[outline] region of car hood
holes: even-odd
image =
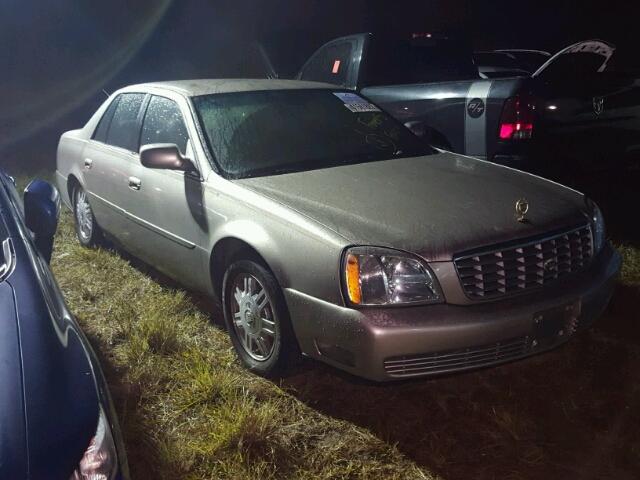
[[[428,156],[396,159],[272,176],[243,179],[236,182],[315,220],[344,237],[347,243],[355,244],[385,246],[415,252],[432,261],[449,261],[455,254],[475,248],[514,239],[527,237],[587,223],[584,196],[578,192],[535,176],[490,163],[450,153],[444,152]],[[525,222],[518,222],[515,207],[518,199],[526,199],[530,207]]]
[[[28,478],[19,474],[28,464],[29,478],[68,478],[80,460],[96,430],[100,404],[91,360],[82,334],[73,320],[65,315],[58,316],[49,306],[42,294],[42,288],[33,273],[24,248],[15,241],[17,263],[13,272],[0,286],[6,297],[10,293],[13,303],[13,318],[0,317],[0,377],[3,383],[0,392],[0,478]],[[0,298],[3,311],[6,298]]]

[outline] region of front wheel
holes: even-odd
[[[299,352],[283,296],[275,278],[265,267],[253,261],[241,260],[230,265],[225,273],[223,284],[223,303],[225,322],[234,347],[242,363],[250,370],[260,375],[270,377],[282,374],[299,359]]]
[[[87,194],[81,187],[77,187],[74,191],[74,208],[75,228],[78,240],[84,247],[94,247],[99,246],[102,239],[102,232],[95,219],[93,212],[89,203]]]

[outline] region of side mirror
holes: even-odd
[[[178,148],[175,144],[150,144],[142,147],[140,151],[140,160],[143,166],[154,169],[160,169],[173,170],[187,172],[195,172],[196,168],[190,160],[182,155]]]
[[[60,198],[58,190],[52,185],[42,180],[36,179],[28,184],[24,192],[24,208],[25,222],[28,229],[33,233],[36,246],[43,257],[49,262],[52,255],[54,238],[58,224],[60,209]]]

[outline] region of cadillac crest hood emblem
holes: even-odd
[[[516,217],[517,221],[521,223],[525,223],[526,219],[525,217],[529,210],[529,202],[524,198],[518,199],[515,205]]]

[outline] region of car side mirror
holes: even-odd
[[[140,150],[140,160],[143,166],[148,168],[181,171],[189,173],[197,171],[191,160],[182,155],[176,144],[150,144],[143,146]]]
[[[23,198],[25,222],[27,227],[33,234],[35,244],[38,250],[48,263],[52,256],[54,237],[57,229],[60,211],[60,198],[58,190],[52,185],[43,180],[35,179],[29,183],[24,192]]]

